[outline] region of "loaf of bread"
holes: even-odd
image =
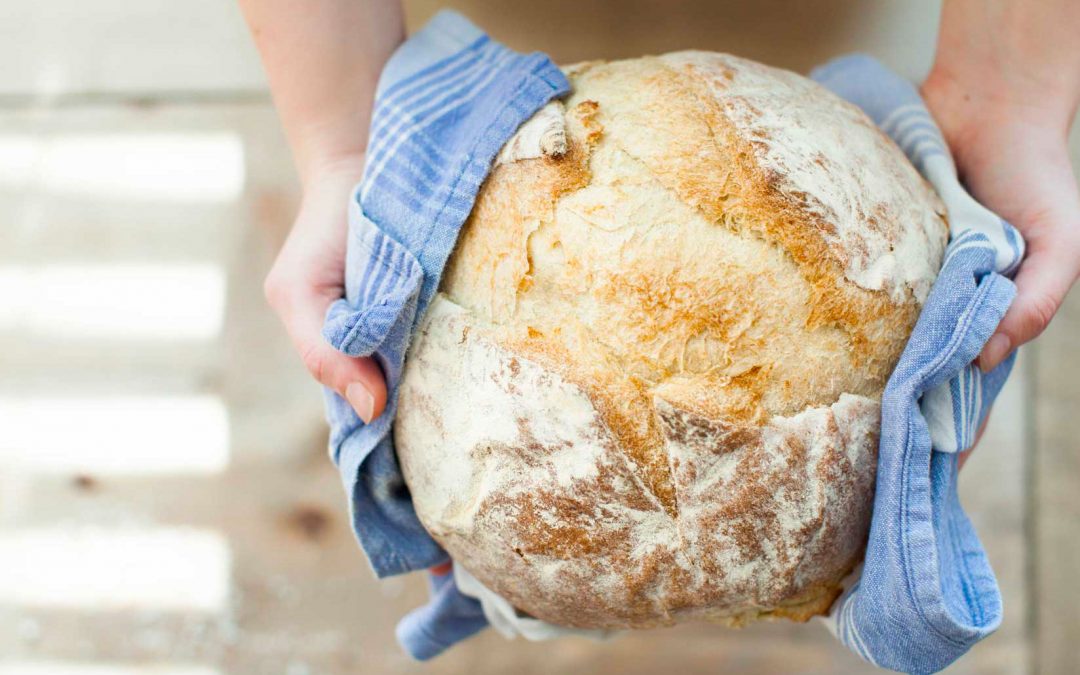
[[[617,62],[583,64],[566,68],[573,89],[562,110],[566,142],[550,144],[559,154],[501,162],[489,175],[455,249],[441,286],[408,353],[395,430],[397,452],[420,519],[435,539],[479,581],[524,613],[553,623],[578,628],[648,627],[701,618],[736,625],[765,616],[803,620],[827,610],[865,547],[873,499],[880,397],[940,266],[948,232],[943,206],[902,153],[862,112],[801,76],[719,53],[685,52]]]

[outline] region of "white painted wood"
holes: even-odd
[[[260,90],[265,87],[264,76],[236,3],[231,0],[187,0],[179,3],[168,0],[96,0],[88,3],[75,0],[5,0],[0,9],[0,95],[35,96],[47,101],[53,95],[77,93],[99,93],[222,92]]]

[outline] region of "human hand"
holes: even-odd
[[[1042,333],[1080,273],[1080,194],[1067,152],[1067,137],[1080,103],[1080,52],[1074,38],[1080,23],[1080,2],[1062,0],[1028,3],[1021,0],[951,0],[943,4],[935,63],[922,89],[923,98],[938,123],[953,155],[960,177],[975,198],[1016,227],[1026,239],[1026,256],[1015,278],[1018,294],[998,328],[984,347],[977,364],[985,371],[995,368],[1014,349]]]
[[[1041,108],[963,83],[937,72],[923,86],[923,96],[950,146],[962,181],[980,202],[1015,226],[1026,239],[1027,254],[1016,276],[1017,297],[979,357],[979,366],[986,372],[1000,363],[1012,350],[1042,333],[1080,273],[1080,198],[1067,151],[1065,124],[1054,124]]]
[[[385,406],[387,393],[382,371],[372,359],[349,357],[333,348],[322,336],[321,330],[328,307],[343,296],[347,229],[347,204],[351,190],[363,173],[363,156],[339,160],[314,170],[306,181],[301,207],[290,233],[264,283],[264,290],[267,300],[284,324],[304,364],[313,377],[345,398],[364,422],[369,423],[381,414]]]
[[[400,2],[366,2],[354,0],[327,0],[320,2],[239,0],[264,64],[276,107],[291,148],[304,189],[302,206],[289,236],[263,285],[267,300],[283,322],[306,367],[317,380],[344,397],[366,423],[376,418],[385,408],[386,388],[381,371],[371,359],[348,357],[332,348],[322,337],[321,330],[329,305],[343,295],[347,225],[347,203],[352,188],[361,178],[375,88],[383,66],[404,38],[404,18]]]

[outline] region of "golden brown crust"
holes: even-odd
[[[907,339],[947,235],[939,204],[899,151],[858,112],[801,79],[727,56],[694,53],[568,68],[574,91],[566,106],[568,150],[563,156],[503,163],[487,179],[444,276],[441,292],[465,313],[431,321],[409,356],[397,427],[399,453],[422,520],[436,538],[484,584],[533,616],[573,627],[651,626],[697,617],[736,624],[767,616],[803,620],[828,609],[843,577],[858,560],[869,522],[876,443],[876,401]],[[482,422],[460,421],[436,394],[445,384],[491,408],[487,423],[504,416],[517,420],[498,443]],[[460,463],[467,499],[448,492],[437,467]],[[849,136],[863,159],[815,138],[839,133]],[[562,406],[587,411],[560,427],[547,428]],[[588,466],[570,476],[574,456]]]
[[[400,394],[401,412],[394,434],[419,515],[439,542],[489,588],[532,616],[557,624],[582,628],[649,627],[698,618],[737,623],[768,615],[800,617],[820,606],[859,557],[869,517],[876,445],[875,402],[846,396],[834,405],[756,427],[738,427],[658,403],[658,416],[679,510],[671,515],[643,483],[587,394],[552,371],[499,344],[492,331],[440,295],[414,347]]]

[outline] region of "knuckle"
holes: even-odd
[[[1047,295],[1039,295],[1031,299],[1031,302],[1029,314],[1032,327],[1036,329],[1036,334],[1041,333],[1044,328],[1050,325],[1050,320],[1054,318],[1054,313],[1057,312],[1057,302],[1051,297]]]
[[[295,273],[279,264],[275,264],[273,268],[269,271],[263,281],[263,293],[267,302],[279,315],[283,315],[302,298],[303,284]]]
[[[268,273],[263,282],[263,293],[266,300],[271,307],[278,308],[282,306],[284,302],[284,297],[286,290],[286,285],[283,281],[279,272],[274,268]]]
[[[329,373],[330,364],[325,351],[319,344],[309,344],[301,347],[300,356],[305,367],[314,379],[322,383],[326,384]]]
[[[1057,310],[1057,304],[1053,298],[1045,294],[1039,294],[1030,299],[1027,306],[1026,317],[1026,326],[1032,337],[1037,336],[1046,329]]]

